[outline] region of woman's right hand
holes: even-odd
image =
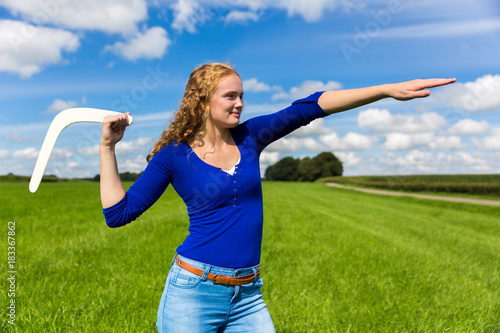
[[[102,133],[101,144],[108,147],[113,147],[123,138],[125,130],[128,124],[128,116],[131,113],[129,112],[123,114],[112,116],[108,116],[104,117]]]

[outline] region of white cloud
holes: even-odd
[[[9,157],[10,153],[7,149],[0,149],[0,158],[3,158],[1,159]]]
[[[432,135],[428,133],[422,133],[410,135],[402,133],[387,133],[386,136],[386,140],[382,146],[384,149],[391,150],[407,150],[412,149],[418,146],[422,146],[427,144],[432,139]]]
[[[147,19],[147,0],[96,0],[74,1],[63,0],[51,1],[29,0],[17,1],[19,0],[2,0],[2,5],[11,10],[15,15],[20,14],[23,19],[39,25],[51,24],[72,29],[97,30],[113,33],[130,33],[135,31],[138,23]]]
[[[31,160],[37,159],[39,152],[36,148],[30,147],[27,148],[13,151],[11,156],[14,158],[26,159]]]
[[[345,137],[341,138],[329,128],[324,126],[324,119],[320,118],[312,122],[308,125],[300,128],[293,132],[289,135],[271,144],[267,149],[268,151],[291,152],[295,152],[301,149],[306,149],[312,152],[327,150],[347,151],[350,150],[366,150],[371,148],[373,142],[377,140],[376,138],[370,138],[361,134],[351,132],[347,133]],[[312,137],[319,136],[319,141]]]
[[[350,133],[347,133],[343,140],[343,142],[346,146],[345,150],[366,150],[371,148],[372,144],[372,140],[368,137],[364,135],[352,132],[348,132]]]
[[[124,172],[126,171],[134,173],[138,173],[143,171],[146,168],[147,164],[146,158],[143,156],[136,156],[135,158],[129,159],[123,161],[119,161],[118,163],[120,172]]]
[[[498,167],[500,164],[500,149],[495,152],[487,151],[478,151],[474,152],[474,157],[483,161],[483,164],[477,166],[476,169],[480,169],[481,173],[498,174]]]
[[[66,109],[73,108],[78,104],[76,101],[69,100],[65,101],[60,99],[55,99],[48,107],[45,113],[57,113],[61,111]]]
[[[120,55],[126,59],[133,61],[142,58],[149,59],[162,58],[171,42],[165,30],[161,27],[152,27],[142,33],[138,32],[133,35],[126,42],[119,41],[112,45],[108,45],[104,48],[105,52],[109,51],[115,54]]]
[[[350,167],[358,165],[363,161],[360,157],[356,156],[354,152],[335,152],[334,154],[342,161],[344,169],[346,169],[346,167]]]
[[[52,152],[49,162],[47,166],[46,174],[54,174],[60,177],[78,178],[87,177],[91,177],[99,172],[99,145],[84,145],[80,144],[77,149],[70,147],[55,148]],[[151,138],[141,137],[134,140],[118,142],[116,150],[117,157],[120,172],[142,172],[146,166],[146,156],[147,152],[152,145]],[[22,150],[13,153],[12,157],[28,159],[35,159],[38,155],[38,151],[33,148]]]
[[[448,150],[463,149],[464,147],[461,142],[460,137],[456,136],[435,136],[431,133],[416,133],[410,134],[395,132],[386,134],[386,140],[382,146],[383,149],[392,150],[406,150],[415,149],[426,150],[430,149],[435,150]]]
[[[263,92],[265,92],[273,90],[280,90],[281,88],[276,86],[272,87],[265,83],[259,81],[255,78],[250,78],[252,79],[247,79],[242,82],[244,91],[257,92],[265,91]]]
[[[491,132],[491,135],[486,137],[482,139],[479,139],[473,138],[472,141],[475,147],[479,150],[483,150],[487,151],[496,150],[500,151],[500,127],[496,127],[498,128],[494,128]]]
[[[328,81],[326,84],[320,81],[308,80],[304,80],[299,86],[293,87],[288,92],[281,92],[277,93],[272,96],[273,101],[280,99],[285,99],[294,100],[304,98],[313,93],[319,91],[337,90],[342,88],[342,84],[338,82],[334,81]]]
[[[298,15],[302,16],[307,22],[314,22],[320,19],[326,11],[330,10],[334,10],[339,4],[344,4],[347,2],[343,2],[334,0],[317,0],[313,1],[307,0],[284,0],[275,2],[275,7],[280,8],[286,9],[287,13],[291,16]],[[269,5],[274,2],[269,1]]]
[[[8,20],[0,20],[0,71],[5,71],[19,74],[22,78],[27,78],[41,71],[44,66],[63,62],[62,52],[73,52],[77,50],[80,44],[77,36],[70,32],[58,29],[42,27],[37,27],[20,21]]]
[[[263,151],[260,156],[260,163],[263,164],[274,164],[279,161],[280,152],[271,152]]]
[[[449,154],[449,155],[441,153],[436,156],[434,163],[438,168],[441,165],[446,167],[451,170],[458,167],[463,166],[475,166],[475,170],[480,170],[482,166],[486,166],[487,164],[485,160],[481,158],[476,157],[466,152],[458,151],[453,154]]]
[[[347,133],[344,138],[340,138],[337,133],[333,132],[333,133],[321,136],[320,140],[328,149],[333,150],[343,151],[356,150],[366,150],[372,148],[372,140],[368,137],[361,134],[356,133],[352,132]]]
[[[385,126],[392,126],[393,121],[394,123],[393,116],[388,109],[383,109],[371,108],[360,112],[358,114],[357,122],[360,127],[370,127],[376,131],[376,132],[380,132],[391,131],[391,129]]]
[[[352,6],[351,1],[337,0],[317,0],[313,1],[305,0],[234,0],[230,4],[246,8],[248,8],[253,11],[268,9],[272,9],[285,10],[289,16],[293,16],[297,15],[302,17],[306,22],[313,22],[317,21],[329,11],[334,10],[338,7],[351,8]],[[220,1],[223,3],[229,3],[226,1]]]
[[[116,146],[116,155],[122,155],[138,153],[142,153],[142,157],[144,160],[146,156],[144,154],[152,147],[153,143],[153,139],[146,137],[139,137],[138,139],[130,141],[119,142]]]
[[[352,8],[350,1],[340,0],[317,0],[313,1],[303,0],[282,0],[278,1],[274,0],[235,0],[231,1],[223,0],[177,0],[171,7],[174,11],[174,20],[172,24],[173,28],[180,31],[185,30],[192,33],[196,32],[196,25],[202,23],[214,15],[211,12],[214,8],[218,13],[221,9],[230,11],[225,17],[226,22],[246,23],[250,20],[257,21],[260,15],[256,12],[271,9],[285,10],[289,16],[300,15],[306,22],[313,22],[317,21],[327,12],[341,6],[345,8]]]
[[[54,148],[51,153],[50,157],[50,161],[66,161],[74,157],[74,153],[71,149],[66,147],[61,147],[63,148]]]
[[[461,139],[459,136],[440,136],[435,138],[431,141],[428,144],[429,149],[436,150],[459,150],[464,148],[466,147],[462,144]]]
[[[484,121],[478,122],[471,119],[462,119],[451,127],[447,132],[451,134],[464,135],[486,134],[491,128],[488,122]]]
[[[78,149],[77,153],[83,155],[91,155],[97,156],[99,153],[99,145],[95,144],[97,145],[87,146],[85,146],[85,145],[79,148]]]
[[[284,137],[274,142],[267,147],[266,150],[272,152],[295,152],[301,149],[306,149],[310,151],[321,151],[325,147],[312,138],[304,138],[288,137]]]
[[[116,152],[117,156],[121,156],[130,155],[138,153],[142,155],[145,160],[145,154],[153,144],[153,139],[146,137],[140,137],[136,140],[124,141],[120,141],[116,146]],[[81,146],[76,153],[84,155],[93,155],[98,156],[99,152],[99,145],[86,146]],[[147,148],[143,147],[148,144]]]
[[[429,152],[425,152],[420,150],[413,150],[408,152],[404,159],[407,164],[412,166],[420,172],[428,172],[432,170],[431,165],[433,161],[433,154]]]
[[[368,161],[373,166],[371,170],[379,169],[378,174],[391,175],[418,174],[454,174],[478,172],[476,173],[496,172],[495,164],[498,159],[492,158],[491,154],[486,157],[461,151],[457,151],[449,153],[417,150],[412,150],[401,156],[390,152],[386,152]],[[358,174],[364,174],[362,169],[355,172]]]
[[[70,168],[75,168],[80,166],[80,164],[76,161],[72,161],[70,162],[66,165]]]
[[[391,114],[389,110],[385,109],[371,108],[358,113],[358,125],[361,127],[368,127],[372,129],[376,132],[383,133],[397,132],[402,133],[418,133],[433,132],[439,130],[440,127],[446,125],[446,121],[444,117],[436,113],[427,113],[416,115],[409,115]]]
[[[391,174],[395,175],[400,174],[407,174],[407,168],[408,170],[407,164],[402,157],[399,156],[392,152],[384,151],[382,154],[375,157],[369,162],[373,166],[377,166],[379,171],[377,174],[391,175]]]
[[[440,92],[436,94],[439,98],[445,101],[448,106],[453,107],[457,107],[471,112],[495,110],[500,108],[500,75],[485,75],[477,79],[473,82],[459,83],[444,87]]]
[[[237,23],[241,24],[246,22],[249,21],[258,21],[260,15],[255,12],[250,11],[246,11],[232,10],[225,18],[225,22],[228,23]]]
[[[45,171],[44,174],[49,175],[55,175],[62,178],[77,178],[92,177],[99,172],[99,166],[92,163],[87,163],[90,161],[85,161],[77,157],[76,160],[74,155],[69,158],[57,160],[52,161],[52,156],[51,158],[51,162],[49,162]]]
[[[209,17],[204,8],[200,5],[198,1],[194,0],[179,0],[170,7],[174,10],[174,20],[172,24],[173,28],[180,31],[185,30],[191,33],[196,33],[196,24],[203,22],[209,18]]]
[[[324,118],[320,118],[313,121],[307,125],[300,128],[296,130],[289,134],[289,137],[307,137],[313,135],[317,135],[328,134],[332,132],[333,131],[329,128],[324,126]]]
[[[264,175],[265,173],[266,168],[270,165],[274,164],[278,162],[280,158],[280,153],[278,152],[271,152],[263,151],[260,156],[260,171],[261,175]]]

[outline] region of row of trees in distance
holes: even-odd
[[[314,181],[323,177],[342,176],[343,172],[343,164],[332,152],[323,152],[312,158],[306,157],[302,159],[295,159],[291,157],[286,157],[282,159],[275,164],[268,167],[265,172],[265,180],[290,181]]]

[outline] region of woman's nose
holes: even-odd
[[[236,102],[235,107],[242,107],[243,105],[243,100],[239,97],[238,97]]]

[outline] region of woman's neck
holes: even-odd
[[[207,126],[205,134],[200,140],[196,140],[189,144],[192,146],[202,147],[205,146],[209,150],[220,148],[230,145],[234,143],[230,130],[227,128],[218,128],[215,126],[207,124]]]

